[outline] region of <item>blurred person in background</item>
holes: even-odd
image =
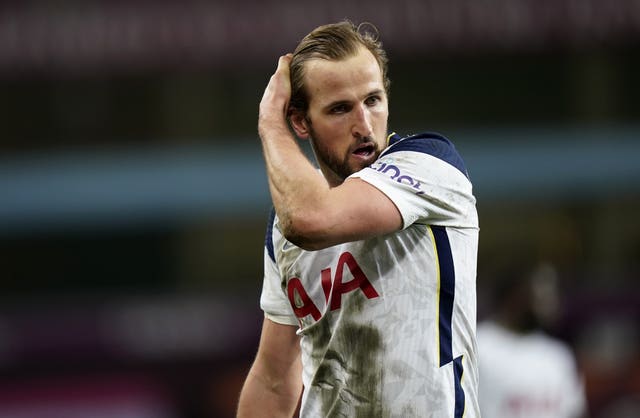
[[[281,56],[260,103],[259,128],[275,212],[268,229],[265,248],[265,273],[261,301],[265,317],[257,355],[239,398],[238,417],[291,417],[298,406],[302,417],[348,416],[353,417],[478,417],[475,327],[476,319],[476,265],[478,238],[478,219],[471,185],[464,163],[451,142],[437,134],[388,135],[388,99],[387,58],[373,26],[356,26],[346,21],[317,28],[303,39],[292,55]],[[310,141],[319,170],[302,153],[290,128],[300,139]]]
[[[559,308],[559,292],[557,272],[551,264],[545,263],[538,264],[513,261],[513,266],[507,267],[497,280],[491,305],[493,311],[487,319],[480,322],[477,329],[480,380],[479,391],[480,409],[483,416],[493,418],[582,418],[587,416],[585,393],[583,383],[577,369],[573,351],[565,342],[552,336],[546,332],[556,318]]]

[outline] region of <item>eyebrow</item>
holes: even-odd
[[[325,110],[330,110],[335,107],[338,106],[343,105],[347,105],[351,102],[347,100],[339,100],[337,101],[331,102],[322,108]]]

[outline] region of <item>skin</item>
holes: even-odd
[[[317,59],[312,60],[306,64],[306,87],[310,97],[309,108],[307,115],[297,112],[293,114],[291,120],[298,136],[310,140],[322,172],[331,186],[338,186],[351,174],[373,163],[386,145],[388,110],[388,105],[379,68],[371,53],[363,49],[359,54],[340,62]]]
[[[260,105],[259,132],[262,142],[272,199],[284,236],[293,243],[304,249],[317,250],[341,243],[365,239],[399,230],[402,225],[401,215],[391,200],[376,188],[359,179],[344,180],[346,176],[365,167],[374,161],[386,144],[388,105],[380,69],[373,55],[365,49],[360,49],[355,56],[341,61],[314,59],[307,63],[305,79],[310,98],[308,112],[290,111],[288,105],[291,89],[289,78],[290,54],[281,57],[276,71],[266,89]],[[298,137],[311,141],[321,171],[322,177],[300,150],[287,125],[287,115]]]
[[[256,358],[246,379],[240,396],[237,417],[242,418],[276,418],[283,417],[291,418],[295,411],[302,391],[300,351],[299,338],[296,334],[296,327],[278,324],[265,318],[263,325],[261,338]]]
[[[393,202],[378,189],[359,179],[346,179],[349,175],[370,165],[386,146],[388,105],[380,68],[372,54],[363,47],[353,56],[341,61],[315,59],[305,64],[305,82],[309,95],[309,106],[306,113],[289,109],[291,90],[289,74],[290,54],[280,57],[277,68],[266,87],[259,109],[258,129],[262,143],[272,199],[284,236],[291,242],[306,250],[317,250],[341,243],[365,239],[399,230],[402,226],[402,217]],[[265,318],[258,352],[240,396],[238,417],[291,417],[297,407],[302,387],[299,340],[296,334],[297,327],[279,324]],[[299,138],[310,141],[322,174],[307,160],[290,131],[287,118]]]

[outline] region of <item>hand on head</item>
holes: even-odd
[[[271,77],[261,100],[259,110],[259,123],[266,122],[285,122],[291,93],[290,73],[289,68],[293,54],[289,53],[279,57],[277,68],[275,72]]]

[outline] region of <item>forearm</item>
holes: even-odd
[[[267,127],[261,126],[260,133],[272,201],[284,232],[290,232],[294,234],[301,228],[300,223],[305,222],[312,224],[314,213],[322,213],[327,214],[326,209],[322,207],[325,198],[330,189],[328,183],[320,173],[311,163],[301,150],[296,141],[283,120],[280,127],[272,123]]]
[[[277,418],[281,417],[291,418],[295,412],[298,405],[301,392],[301,385],[297,382],[281,382],[283,383],[270,382],[266,379],[258,374],[252,369],[247,378],[240,397],[238,409],[237,418],[259,418],[263,417],[267,418]]]
[[[302,366],[300,354],[299,338],[296,333],[297,327],[279,324],[264,318],[260,344],[256,358],[249,372],[241,393],[238,408],[237,418],[272,417],[292,417],[296,409],[302,390]]]
[[[277,70],[272,76],[266,88],[260,104],[258,122],[258,129],[262,144],[272,200],[285,237],[299,246],[310,236],[313,242],[318,239],[317,234],[322,235],[324,228],[318,220],[327,215],[327,196],[330,190],[329,185],[322,175],[317,171],[301,150],[289,128],[287,121],[291,88],[289,80],[289,72],[290,54],[280,57]]]

